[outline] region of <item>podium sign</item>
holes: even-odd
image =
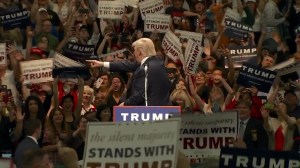
[[[122,122],[141,121],[148,121],[165,120],[172,117],[173,116],[178,116],[181,114],[181,110],[180,106],[126,106],[122,107],[116,106],[114,108],[113,122]]]

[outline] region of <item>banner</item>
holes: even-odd
[[[98,18],[105,19],[122,19],[123,13],[124,15],[125,5],[124,1],[105,1],[99,0],[98,3]]]
[[[180,125],[180,119],[173,119],[159,122],[140,122],[132,123],[134,122],[124,123],[88,123],[86,141],[84,153],[84,168],[138,168],[175,168],[177,160],[178,142],[179,137],[178,132]]]
[[[7,62],[6,49],[6,43],[0,43],[0,67],[4,67],[5,66],[6,67],[7,66]]]
[[[165,120],[170,118],[173,116],[180,116],[181,114],[181,110],[180,106],[123,106],[125,107],[114,106],[114,113],[113,118],[114,122],[122,122],[141,121],[148,121]]]
[[[182,122],[180,132],[180,145],[179,149],[189,158],[201,158],[211,156],[219,156],[221,148],[232,144],[234,140],[237,136],[238,112],[221,112],[219,113],[215,113],[211,115],[184,115],[180,118],[182,118]]]
[[[292,81],[296,81],[300,79],[300,64],[298,63],[295,63],[291,64],[278,70],[277,71],[277,75],[279,79],[285,83],[287,83],[291,80]]]
[[[185,52],[186,63],[185,68],[186,66],[185,72],[187,72],[189,74],[196,74],[198,70],[198,67],[200,63],[202,60],[203,48],[199,45],[201,44],[191,41],[193,40],[188,40],[187,47],[186,45]]]
[[[254,86],[260,91],[266,93],[268,93],[276,77],[277,72],[271,71],[267,69],[260,68],[260,67],[247,64],[243,64],[239,72],[237,83],[246,87],[249,87]]]
[[[162,33],[167,33],[165,32],[169,31],[170,27],[171,16],[170,15],[162,14],[147,14],[144,23],[144,31],[147,32],[152,32],[156,30],[157,32]]]
[[[179,60],[184,61],[181,46],[182,44],[180,42],[177,36],[170,31],[168,31],[165,35],[162,42],[162,47],[165,51],[166,55],[171,59],[176,62]]]
[[[29,17],[29,13],[25,8],[24,10],[20,10],[3,14],[4,15],[0,15],[2,25],[4,30],[10,30],[18,27],[22,29],[26,28],[26,26],[29,26],[31,22]]]
[[[164,7],[163,0],[144,0],[146,1],[139,2],[138,6],[139,6],[140,11],[142,19],[144,20],[146,16],[147,13],[147,15],[150,14],[161,14],[165,13],[165,9]]]
[[[230,56],[234,64],[235,69],[236,68],[240,68],[241,67],[243,63],[245,63],[250,59],[257,56],[257,48],[254,46],[237,46],[239,47],[229,48],[230,52]],[[228,68],[228,62],[226,58],[225,61],[225,68]]]
[[[233,20],[239,22],[240,22],[242,18],[240,14],[234,10],[228,7],[227,7],[223,18],[222,22],[225,26],[225,21],[226,19]]]
[[[138,6],[138,4],[139,0],[127,0],[125,1],[124,1],[126,6],[130,6],[134,8],[137,8]]]
[[[289,151],[276,151],[251,149],[229,148],[222,148],[221,153],[219,161],[219,168],[247,168],[245,167],[252,168],[299,168],[300,166],[300,157],[298,153],[294,153]]]
[[[85,64],[86,60],[92,59],[91,56],[92,58],[94,54],[95,46],[93,45],[84,45],[76,43],[74,43],[70,42],[66,44],[63,49],[63,55],[71,59],[82,63]]]
[[[71,59],[66,57],[61,54],[56,52],[53,58],[53,63],[55,67],[81,67],[86,66],[82,64]]]
[[[43,59],[28,61],[24,61],[20,62],[21,73],[24,78],[24,84],[30,84],[41,83],[46,82],[53,81],[52,74],[53,65],[53,61],[52,58],[48,58],[50,59]]]
[[[127,49],[120,49],[122,50],[118,50],[110,53],[100,55],[99,58],[105,58],[109,56],[111,56],[113,59],[118,58],[125,57],[125,52],[129,52],[128,51]]]
[[[225,30],[224,34],[229,37],[232,38],[239,40],[241,40],[243,38],[248,37],[249,32],[253,32],[252,27],[246,26],[248,25],[243,24],[240,22],[235,21],[227,19],[225,19]]]
[[[176,36],[177,34],[180,40],[180,42],[183,42],[189,40],[187,39],[191,39],[195,41],[196,42],[201,44],[203,39],[203,34],[194,32],[187,31],[181,30],[176,29],[175,32]]]

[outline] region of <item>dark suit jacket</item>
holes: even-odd
[[[261,121],[254,119],[250,118],[247,123],[245,130],[243,139],[248,149],[249,148],[259,149],[263,149],[267,150],[268,148],[268,137],[266,132],[263,127],[263,123]]]
[[[172,93],[176,88],[177,83],[178,85],[179,78],[177,75],[173,81],[172,83],[170,80],[170,93]]]
[[[15,160],[14,160],[17,167],[18,168],[22,168],[23,166],[23,160],[22,160],[24,152],[25,152],[30,149],[39,149],[39,145],[35,142],[34,141],[34,140],[28,137],[25,137],[23,141],[18,145],[14,155]]]
[[[148,58],[141,67],[139,63],[123,62],[114,62],[110,63],[110,71],[116,72],[121,71],[134,72],[132,77],[133,79],[130,93],[129,94],[129,99],[125,100],[124,105],[130,106],[141,106],[145,105],[145,70],[144,68],[146,64],[148,67],[148,86],[147,90],[148,100],[148,106],[164,106],[171,105],[170,101],[169,94],[170,85],[167,73],[165,67],[163,63],[158,57],[153,56]]]

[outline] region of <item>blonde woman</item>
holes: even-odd
[[[203,71],[199,71],[196,75],[195,82],[195,90],[198,95],[207,102],[209,95],[209,87],[207,86],[207,82],[208,80],[206,75]]]
[[[90,87],[86,85],[84,86],[83,95],[82,106],[81,115],[83,115],[88,112],[93,111],[91,112],[96,112],[96,108],[92,105],[94,98],[94,90]]]
[[[194,103],[191,97],[188,92],[185,88],[180,88],[182,89],[176,89],[171,93],[170,98],[173,105],[177,105],[181,106],[182,111],[185,112],[187,110],[193,110],[194,106]]]
[[[210,91],[209,94],[208,103],[205,103],[197,94],[195,90],[195,87],[192,81],[191,77],[189,77],[189,84],[191,93],[196,103],[199,107],[205,114],[210,113],[220,112],[225,111],[225,108],[226,106],[230,101],[232,97],[233,92],[232,88],[228,85],[228,87],[226,87],[229,94],[226,96],[226,100],[224,94],[221,88],[217,87],[214,86]],[[223,80],[225,79],[220,79]]]

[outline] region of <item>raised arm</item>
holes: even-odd
[[[78,92],[79,90],[78,96],[78,100],[77,105],[74,112],[75,118],[77,120],[80,118],[82,107],[83,94],[84,86],[84,80],[81,78],[77,78],[79,79],[79,83]]]

